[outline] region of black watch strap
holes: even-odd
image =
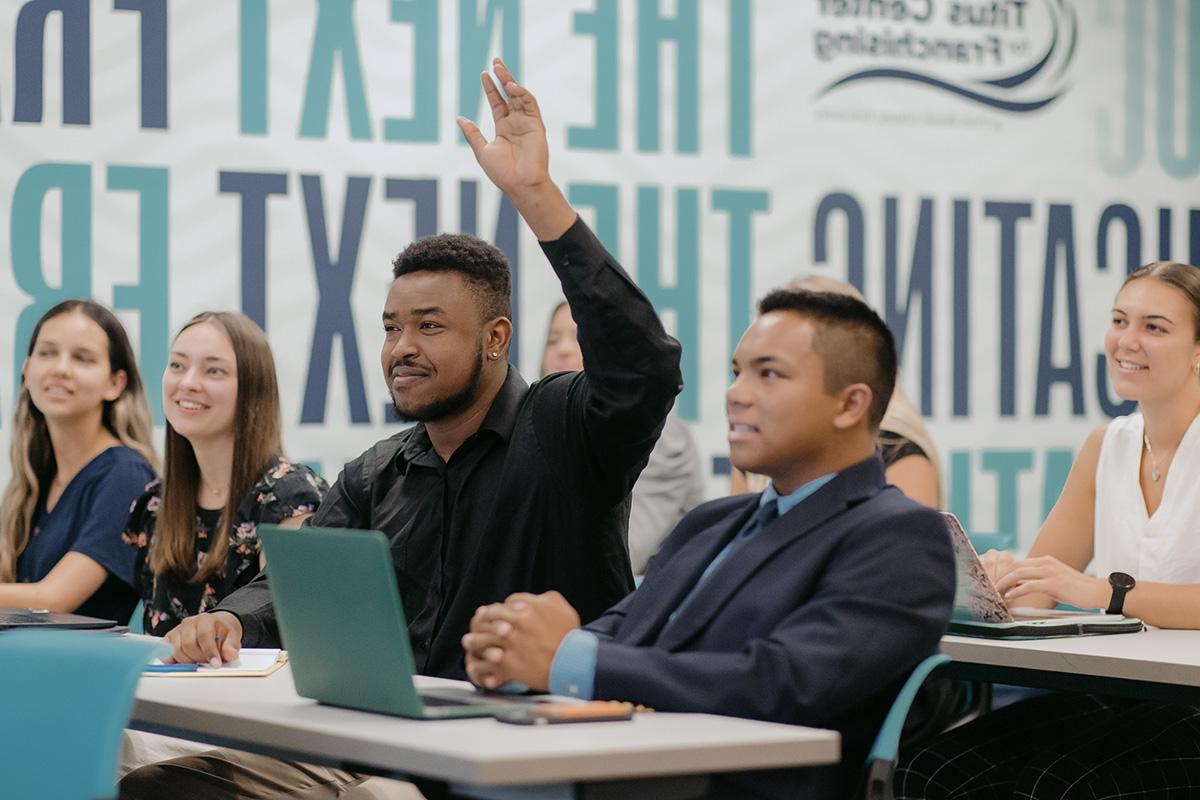
[[[1112,589],[1110,601],[1105,613],[1112,614],[1122,614],[1126,594],[1135,587],[1137,581],[1131,576],[1122,572],[1111,572],[1108,581]]]

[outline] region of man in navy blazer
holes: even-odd
[[[760,495],[741,495],[704,504],[683,518],[649,566],[642,586],[587,627],[558,593],[520,594],[478,610],[464,639],[468,673],[478,685],[495,689],[511,681],[586,698],[629,700],[664,711],[704,712],[836,729],[843,737],[842,762],[837,766],[729,774],[713,781],[715,796],[830,799],[853,796],[869,746],[898,690],[912,668],[936,649],[951,614],[955,579],[951,544],[939,515],[888,486],[874,442],[896,378],[896,357],[892,336],[876,314],[856,299],[823,293],[778,290],[760,302],[760,316],[743,337],[733,357],[735,379],[727,393],[731,461],[737,467],[769,476],[773,483]]]

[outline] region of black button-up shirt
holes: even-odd
[[[529,386],[512,367],[479,429],[444,462],[432,446],[423,423],[381,441],[345,467],[311,521],[315,526],[377,529],[388,535],[417,670],[426,675],[465,678],[460,641],[477,606],[503,600],[510,592],[559,590],[587,623],[633,589],[626,540],[629,492],[648,458],[681,385],[679,343],[666,334],[650,302],[579,219],[560,239],[541,244],[560,280],[575,319],[585,367],[583,372],[553,374]],[[244,646],[277,646],[279,637],[265,575],[227,598],[217,608],[238,614],[244,626]]]

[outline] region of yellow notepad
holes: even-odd
[[[143,676],[192,678],[199,677],[262,677],[272,674],[287,662],[287,651],[270,648],[243,648],[236,660],[214,667],[206,664],[192,665],[181,665],[169,671],[156,671],[152,669],[142,672]],[[160,659],[155,659],[149,667],[164,666]],[[173,668],[177,665],[164,665]]]

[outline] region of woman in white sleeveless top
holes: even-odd
[[[1105,345],[1109,373],[1118,396],[1138,402],[1138,413],[1116,419],[1092,432],[1081,448],[1062,493],[1025,560],[992,551],[983,556],[998,589],[1011,605],[1049,607],[1058,603],[1122,613],[1158,627],[1200,629],[1200,268],[1171,262],[1156,262],[1131,273],[1115,299]],[[896,774],[896,800],[923,798],[1024,798],[1037,799],[1151,797],[1200,796],[1200,708],[1061,693],[1022,701],[950,732],[906,760]]]
[[[1121,611],[1162,628],[1200,628],[1200,431],[1196,422],[1200,409],[1200,271],[1187,265],[1158,261],[1131,274],[1117,296],[1105,344],[1110,376],[1118,396],[1139,403],[1139,413],[1116,419],[1092,433],[1082,447],[1062,493],[1025,560],[1016,563],[1004,554],[987,553],[1000,591],[1015,605],[1050,606],[1057,602],[1085,608],[1110,608],[1115,591],[1108,578],[1113,571],[1131,575],[1137,583],[1125,593]],[[1080,572],[1092,561],[1095,578]]]

